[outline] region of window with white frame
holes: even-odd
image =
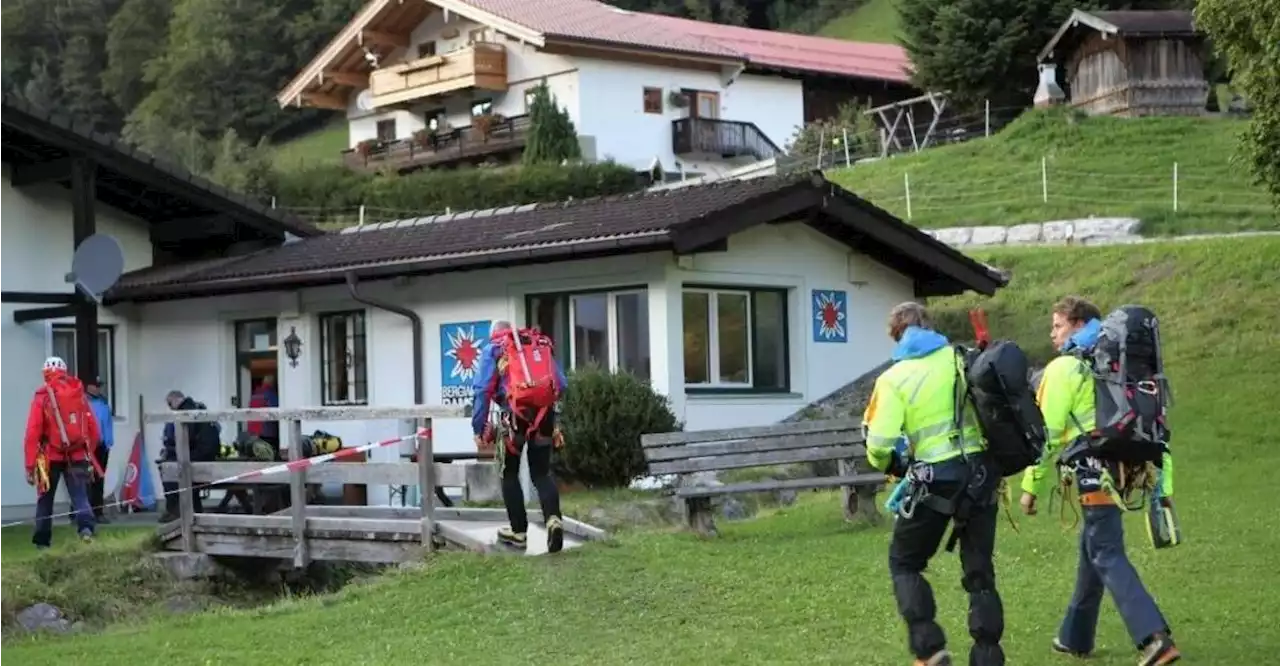
[[[789,390],[788,336],[786,291],[782,289],[699,287],[685,287],[682,296],[683,340],[685,385],[690,389],[766,392],[785,392]]]
[[[97,333],[98,375],[102,383],[101,387],[102,393],[108,399],[113,414],[117,414],[114,374],[115,365],[114,342],[115,328],[110,325],[99,325]],[[51,327],[51,339],[52,355],[62,358],[66,364],[70,374],[78,375],[76,336],[75,325],[56,324]]]
[[[320,350],[322,403],[326,405],[367,405],[367,367],[366,316],[364,311],[347,311],[321,314],[318,318],[320,329]]]
[[[615,372],[625,371],[645,380],[650,379],[649,319],[647,290],[643,288],[585,292],[529,295],[526,300],[527,325],[535,326],[552,338],[566,370],[594,363]]]

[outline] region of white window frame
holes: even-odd
[[[118,416],[116,400],[117,392],[115,365],[116,357],[116,327],[112,324],[99,324],[97,332],[99,338],[105,335],[107,339],[107,358],[99,358],[98,375],[106,380],[108,388],[107,397],[113,417]],[[51,324],[49,341],[50,355],[52,355],[54,337],[63,334],[69,334],[71,341],[72,349],[76,349],[77,337],[74,324]],[[75,375],[78,368],[68,365],[69,373]],[[78,353],[75,366],[78,366]]]
[[[319,329],[320,351],[317,355],[320,365],[320,382],[321,402],[323,406],[348,406],[367,405],[370,385],[368,359],[370,349],[368,312],[361,310],[351,310],[322,313],[317,315],[317,325]],[[346,366],[347,397],[340,399],[331,399],[330,382],[330,367],[328,329],[328,322],[339,319],[347,319],[346,349],[349,349],[352,362]],[[357,318],[363,322],[364,353],[362,358],[357,356],[355,342],[356,338],[355,325]],[[360,366],[364,369],[365,376],[364,380],[365,396],[361,398],[355,396]]]
[[[606,300],[607,325],[607,334],[609,338],[608,370],[615,373],[619,371],[619,355],[620,351],[617,306],[617,296],[634,295],[644,298],[646,294],[645,290],[636,289],[616,291],[572,293],[568,295],[569,343],[570,361],[571,367],[576,368],[577,345],[575,332],[576,324],[576,311],[575,304],[578,299],[604,296]]]
[[[710,381],[700,383],[685,381],[686,388],[737,389],[754,389],[754,315],[750,290],[685,287],[681,293],[698,293],[707,295],[708,347],[708,373]],[[746,344],[748,376],[745,382],[720,382],[720,369],[718,323],[718,297],[722,294],[744,297],[746,304],[746,325],[747,339]],[[681,325],[681,339],[683,340],[684,329]],[[683,297],[681,303],[683,321]]]

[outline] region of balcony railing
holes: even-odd
[[[726,158],[748,156],[758,161],[779,156],[784,152],[753,123],[749,122],[704,118],[684,118],[673,121],[673,152],[678,155],[699,154],[715,154]]]
[[[348,168],[372,171],[382,169],[390,169],[401,172],[432,166],[440,166],[523,149],[529,129],[529,116],[523,115],[506,118],[494,117],[486,132],[482,123],[435,133],[417,135],[411,138],[371,144],[343,151],[343,161]]]
[[[477,43],[469,47],[445,54],[426,57],[376,70],[370,75],[370,91],[374,108],[414,101],[459,90],[480,89],[502,92],[507,90],[507,53],[501,44]]]

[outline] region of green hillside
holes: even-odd
[[[857,8],[830,21],[817,33],[824,36],[857,41],[897,44],[898,16],[894,0],[864,0]]]
[[[317,164],[340,163],[342,151],[348,148],[348,125],[345,118],[337,118],[327,125],[300,136],[273,146],[274,159],[278,167],[289,169]]]
[[[1280,216],[1266,192],[1252,184],[1250,176],[1234,156],[1245,122],[1218,118],[1143,118],[1086,117],[1064,110],[1028,112],[996,135],[833,171],[830,178],[918,226],[927,228],[981,224],[1003,225],[1093,216],[1135,216],[1145,221],[1146,235],[1280,228]],[[1175,163],[1177,170],[1177,209],[1175,213]]]
[[[902,664],[908,661],[885,567],[889,528],[844,524],[832,493],[805,493],[796,505],[755,520],[721,523],[722,537],[706,542],[684,533],[643,531],[622,532],[615,543],[591,546],[553,558],[480,557],[446,553],[424,569],[401,571],[328,597],[289,600],[253,611],[230,611],[121,625],[98,635],[5,640],[15,663],[55,665],[71,662],[169,664],[211,659],[209,663],[664,664]],[[1047,352],[1048,306],[1066,292],[1093,296],[1105,309],[1136,299],[1162,313],[1168,365],[1177,401],[1172,413],[1178,468],[1177,499],[1187,543],[1159,553],[1148,545],[1137,514],[1129,517],[1131,555],[1173,626],[1184,653],[1195,663],[1252,663],[1267,646],[1280,644],[1280,628],[1270,618],[1280,574],[1274,566],[1275,535],[1280,523],[1273,505],[1274,470],[1280,467],[1280,426],[1265,406],[1280,372],[1276,268],[1280,258],[1280,237],[1156,243],[1125,247],[1004,249],[980,254],[980,258],[1013,271],[1013,282],[993,299],[955,298],[933,304],[951,322],[979,301],[988,310],[994,334],[1017,337],[1039,353]],[[1048,646],[1072,587],[1076,553],[1075,530],[1059,524],[1056,510],[1034,519],[1019,518],[1020,534],[1002,520],[997,564],[1007,615],[1005,642],[1010,664],[1057,664]],[[930,567],[944,625],[964,664],[966,609],[956,557],[942,556]],[[20,561],[9,544],[17,535],[5,530],[5,604],[59,570],[54,559]],[[1089,663],[1108,666],[1133,663],[1134,651],[1109,601],[1100,621],[1098,656]]]

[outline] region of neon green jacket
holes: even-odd
[[[960,359],[944,337],[932,331],[910,328],[904,335],[893,357],[898,361],[877,379],[863,418],[866,434],[867,457],[870,465],[881,471],[888,469],[896,442],[904,433],[907,437],[911,459],[929,463],[938,463],[960,456],[961,452],[951,440],[955,430],[955,381],[963,376],[959,369]],[[969,455],[986,449],[971,406],[966,409],[965,425],[963,430],[964,452]]]
[[[1063,355],[1055,359],[1045,368],[1036,398],[1045,420],[1047,438],[1044,453],[1039,464],[1028,468],[1024,474],[1021,487],[1024,492],[1039,497],[1049,490],[1056,476],[1051,473],[1058,453],[1082,434],[1079,426],[1091,431],[1096,425],[1095,398],[1095,386],[1091,372],[1085,362],[1073,355]],[[1170,454],[1165,453],[1162,461],[1161,494],[1166,497],[1173,496],[1173,462]]]

